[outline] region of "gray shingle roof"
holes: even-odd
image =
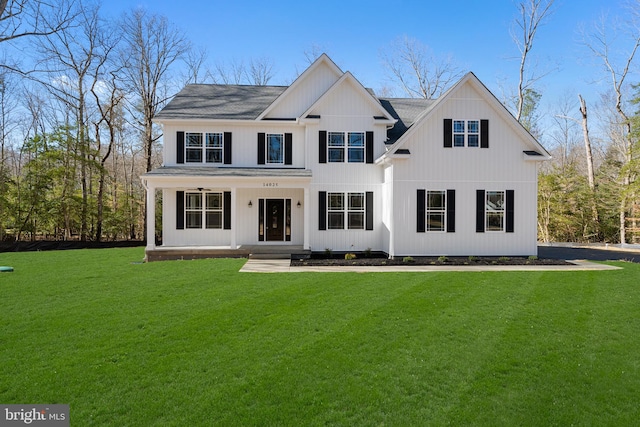
[[[415,122],[418,117],[437,101],[435,100],[424,99],[416,98],[381,98],[380,101],[382,105],[394,118],[398,120],[394,126],[387,133],[389,139],[386,144],[391,144],[396,142]]]
[[[287,87],[281,86],[219,85],[215,84],[191,84],[186,86],[156,115],[156,119],[221,119],[252,120],[257,118]]]
[[[156,116],[156,119],[213,119],[254,120],[286,90],[287,86],[224,85],[216,84],[191,84],[184,87]],[[419,116],[433,104],[434,100],[407,98],[380,98],[381,105],[398,121],[388,132],[388,144],[394,143],[410,128]],[[369,90],[374,96],[373,91]]]

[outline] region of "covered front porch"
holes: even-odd
[[[309,249],[309,210],[309,185],[311,178],[311,171],[303,169],[274,169],[191,167],[162,167],[143,175],[142,179],[147,191],[147,260],[174,259],[187,259],[228,256],[243,257],[262,252],[279,253],[297,253]],[[156,223],[156,199],[161,192],[162,196],[161,220],[162,245],[155,245]]]

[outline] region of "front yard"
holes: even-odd
[[[0,265],[14,266],[14,273],[0,273],[0,403],[70,403],[71,425],[129,426],[270,425],[633,425],[640,417],[637,398],[640,394],[640,264],[618,263],[624,270],[576,272],[342,273],[239,274],[244,259],[173,261],[142,264],[143,248],[0,254]]]

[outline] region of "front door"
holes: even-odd
[[[266,199],[265,208],[265,218],[266,240],[269,241],[283,241],[285,234],[285,205],[283,199]]]

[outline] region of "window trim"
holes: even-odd
[[[442,233],[447,232],[447,205],[448,199],[447,194],[447,190],[426,190],[425,197],[425,231],[428,232],[435,233],[439,232]],[[430,198],[430,194],[439,192],[443,201],[443,206],[436,208],[429,206]],[[432,228],[430,224],[429,218],[430,214],[439,214],[442,218],[442,223],[441,227],[437,228]]]
[[[485,190],[485,232],[506,232],[506,195],[507,191],[503,190]],[[501,194],[501,205],[497,205],[494,209],[489,204],[490,195],[497,195]],[[491,218],[500,218],[500,229],[490,224]]]
[[[187,164],[225,164],[225,152],[226,140],[228,133],[223,131],[203,132],[196,132],[184,131],[183,155],[184,163]],[[219,135],[219,147],[208,146],[208,137],[211,135]],[[208,153],[215,150],[220,152],[219,161],[208,161]],[[189,140],[191,135],[195,135],[199,136],[199,145],[189,146]],[[199,151],[199,160],[190,160],[188,152],[194,152]]]
[[[367,163],[367,131],[326,131],[326,163]],[[332,145],[332,136],[337,136],[341,135],[341,144]],[[360,135],[360,144],[358,145],[352,144],[352,140],[351,136]],[[331,155],[332,150],[335,152],[340,151],[342,154],[339,160],[335,160]],[[357,150],[361,155],[355,160],[356,156],[351,157],[351,153]],[[322,155],[320,159],[325,159]]]
[[[452,119],[451,129],[452,141],[451,147],[456,148],[480,148],[481,144],[481,132],[482,120],[478,119]],[[476,123],[476,131],[472,132],[470,130],[470,123]],[[472,146],[470,143],[470,137],[475,135],[475,142]],[[455,128],[462,122],[462,130]],[[462,139],[461,143],[456,140],[460,138]]]
[[[285,164],[285,137],[284,133],[265,133],[265,164],[274,165],[281,164],[281,165]],[[275,137],[277,136],[280,140],[280,149],[278,157],[278,161],[272,161],[270,154],[270,146],[269,142],[271,137]]]

